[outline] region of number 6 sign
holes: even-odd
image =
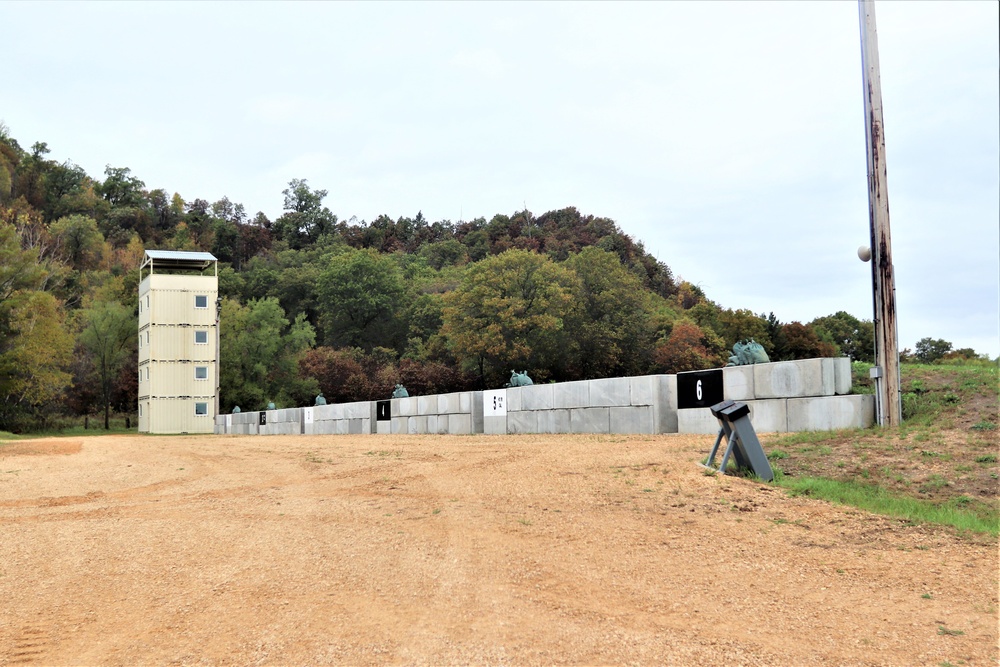
[[[710,370],[677,373],[677,380],[678,408],[681,409],[710,407],[724,400],[724,391],[723,372],[720,368]]]

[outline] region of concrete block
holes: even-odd
[[[376,433],[378,434],[387,435],[392,433],[392,423],[389,421],[377,421],[376,424]]]
[[[557,409],[570,408],[583,408],[591,406],[590,397],[590,381],[573,381],[548,385],[552,387],[552,407]]]
[[[343,414],[343,407],[339,404],[330,404],[322,406],[316,406],[314,409],[314,421],[322,421],[342,418]]]
[[[613,406],[627,406],[631,404],[631,384],[629,378],[608,378],[589,381],[590,407]]]
[[[448,416],[447,429],[447,433],[458,435],[463,435],[474,434],[472,414],[453,414]]]
[[[765,400],[746,401],[750,411],[751,422],[756,433],[783,432],[788,431],[787,420],[787,399],[767,399]]]
[[[507,434],[507,420],[508,416],[502,416],[494,417],[490,416],[483,418],[483,433],[488,434]]]
[[[361,434],[364,432],[363,425],[364,420],[360,418],[354,418],[347,420],[348,424],[348,434]]]
[[[391,419],[391,434],[407,433],[407,417],[403,417],[393,416]]]
[[[507,419],[507,432],[512,434],[531,433],[538,433],[538,412],[532,411],[519,411],[517,412],[508,412]]]
[[[852,375],[851,360],[847,357],[834,358],[835,395],[845,395],[850,394],[851,388],[853,381]]]
[[[366,401],[343,404],[344,413],[344,418],[349,419],[374,419],[375,402]]]
[[[417,404],[417,415],[425,416],[438,413],[438,395],[431,395],[429,396],[420,396],[416,398]]]
[[[677,375],[658,375],[653,377],[654,399],[653,407],[656,433],[679,433],[677,387]]]
[[[506,389],[506,394],[507,412],[514,412],[522,410],[522,387],[512,387]]]
[[[460,402],[459,407],[459,413],[470,413],[474,410],[475,400],[475,394],[482,392],[461,392],[459,395]],[[481,398],[479,404],[481,409]]]
[[[807,359],[803,360],[779,362],[754,365],[754,391],[756,399],[771,398],[789,398],[819,396],[833,396],[835,387],[834,380],[834,366],[831,359]]]
[[[647,405],[653,405],[655,401],[657,379],[656,378],[660,376],[641,376],[628,378],[630,389],[630,405],[636,406]]]
[[[392,413],[394,415],[405,416],[411,416],[417,414],[417,400],[413,397],[406,397],[408,398],[393,399],[391,407]]]
[[[438,396],[438,405],[437,414],[449,414],[462,412],[461,407],[461,393],[452,393],[448,394],[443,394]]]
[[[575,433],[610,433],[610,409],[606,407],[597,407],[595,408],[579,408],[570,410],[570,432]]]
[[[484,433],[484,420],[482,391],[475,392],[471,392],[470,399],[472,422],[472,429],[471,433]]]
[[[613,406],[609,408],[610,426],[610,433],[623,434],[633,433],[638,434],[654,434],[654,411],[652,406]]]
[[[535,385],[520,388],[521,410],[547,410],[553,408],[553,387],[557,385],[549,384]]]
[[[533,414],[537,414],[537,425],[538,433],[552,434],[561,433],[571,433],[570,409],[561,409],[557,410],[538,411]]]
[[[854,428],[869,428],[874,422],[874,395],[848,395],[846,396],[835,396],[789,399],[787,403],[788,419],[788,430],[793,432],[843,429]]]
[[[442,434],[449,434],[449,426],[451,418],[456,415],[449,414],[437,415],[437,421],[436,425],[432,430],[431,428],[430,419],[428,425],[431,433]]]
[[[438,429],[439,415],[435,414],[425,416],[425,428],[424,433],[433,434],[438,433]]]
[[[754,378],[753,365],[746,365],[744,366],[735,366],[723,368],[723,394],[725,399],[739,401],[747,401],[755,399],[754,388]]]
[[[408,429],[408,433],[424,434],[428,433],[428,417],[419,415],[410,418],[410,425]]]
[[[719,422],[711,413],[710,408],[695,408],[691,409],[677,410],[678,428],[678,432],[685,434],[710,434],[717,435],[720,428]]]

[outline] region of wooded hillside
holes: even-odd
[[[284,191],[284,213],[273,221],[225,198],[213,203],[149,186],[127,168],[108,166],[100,179],[71,163],[49,160],[44,142],[24,150],[0,123],[0,430],[35,428],[54,418],[136,410],[136,308],[138,269],[145,249],[204,250],[219,258],[222,305],[221,408],[259,409],[270,400],[281,406],[310,404],[320,390],[332,402],[387,397],[397,382],[415,394],[502,386],[512,370],[527,370],[536,382],[684,371],[724,365],[734,342],[754,338],[774,360],[845,354],[857,360],[871,360],[872,325],[842,311],[807,323],[781,323],[775,316],[719,307],[697,286],[679,278],[609,219],[583,214],[572,207],[535,216],[528,210],[465,221],[427,221],[419,211],[414,217],[340,220],[324,203],[328,191],[312,188],[305,179],[293,179]]]

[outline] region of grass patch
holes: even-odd
[[[90,419],[89,428],[84,428],[83,423],[66,422],[61,425],[46,429],[17,434],[5,431],[0,431],[0,442],[55,437],[73,437],[98,436],[112,434],[138,434],[137,419],[130,419],[130,424],[127,428],[124,416],[120,418],[112,417],[109,421],[109,430],[103,430],[103,416],[99,419]]]
[[[364,456],[385,457],[394,457],[398,458],[402,456],[402,450],[371,450],[364,452]]]
[[[871,512],[917,522],[923,522],[951,526],[963,531],[968,531],[996,536],[1000,535],[1000,514],[997,509],[984,504],[973,505],[970,499],[964,502],[935,503],[891,493],[879,486],[849,481],[842,481],[811,477],[794,478],[784,476],[775,479],[775,483],[796,495],[808,496],[858,508]]]
[[[965,634],[964,631],[945,628],[944,626],[939,626],[937,634],[939,635],[956,636],[960,636]]]

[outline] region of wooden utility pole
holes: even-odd
[[[874,306],[876,399],[877,420],[882,426],[898,426],[901,422],[900,379],[894,276],[892,259],[887,188],[886,153],[884,134],[874,0],[859,0],[859,8],[864,86],[870,226]]]

